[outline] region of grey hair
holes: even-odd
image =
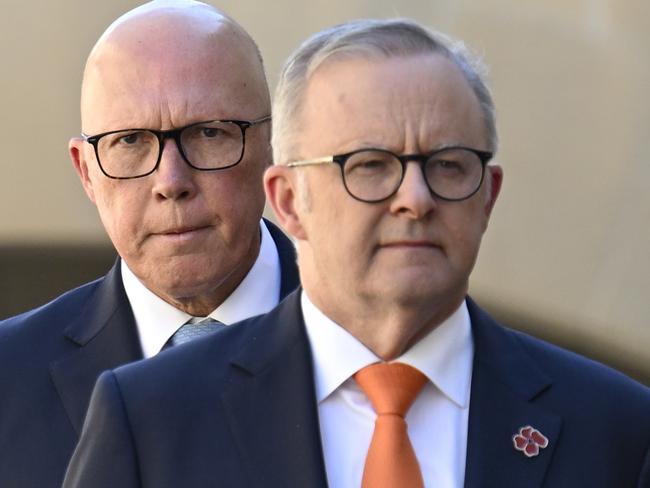
[[[328,60],[335,58],[374,58],[407,57],[416,55],[434,53],[443,55],[459,68],[475,94],[481,106],[490,151],[496,151],[498,143],[494,105],[491,94],[485,81],[486,69],[480,58],[473,53],[460,41],[456,41],[441,33],[430,30],[409,19],[390,19],[386,20],[357,20],[341,24],[322,31],[307,39],[290,57],[285,64],[275,91],[272,144],[276,164],[286,164],[293,155],[295,135],[299,132],[300,114],[306,85],[311,75]]]

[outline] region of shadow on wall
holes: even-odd
[[[0,319],[6,318],[44,304],[66,291],[105,275],[116,258],[114,248],[107,246],[28,246],[0,246]],[[550,323],[543,319],[515,312],[501,305],[496,306],[488,300],[483,300],[479,293],[473,297],[498,320],[514,328],[519,328],[525,332],[609,365],[645,384],[650,386],[650,364],[640,364],[623,351],[614,350],[607,344],[598,343],[593,337],[589,337],[567,324]]]
[[[21,246],[0,246],[0,316],[0,320],[37,307],[53,299],[68,290],[98,278],[105,274],[116,259],[115,250],[109,246],[49,246],[23,245]]]

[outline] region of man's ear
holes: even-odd
[[[70,139],[68,147],[70,156],[75,170],[81,181],[83,187],[89,199],[95,204],[95,199],[93,187],[93,183],[88,174],[88,164],[85,155],[84,147],[85,141],[80,137],[74,137]]]
[[[490,165],[486,166],[487,176],[491,179],[490,190],[485,206],[485,213],[488,220],[490,216],[501,190],[503,179],[503,170],[501,166],[497,165]]]
[[[307,235],[300,218],[300,204],[296,178],[291,169],[283,165],[273,165],[266,169],[264,176],[264,186],[268,202],[272,207],[279,223],[285,231],[293,237],[300,240],[306,240]]]

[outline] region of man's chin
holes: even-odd
[[[201,259],[195,256],[188,255],[186,256],[175,256],[161,259],[159,264],[150,266],[150,271],[142,275],[147,277],[143,280],[144,285],[169,302],[171,298],[178,299],[184,299],[207,294],[217,288],[224,279],[220,277],[222,273],[210,266],[205,257]]]
[[[385,297],[405,306],[428,306],[442,299],[447,301],[451,297],[464,296],[465,290],[454,280],[437,277],[430,271],[421,269],[416,272],[411,273],[407,272],[397,272],[384,282],[380,294]]]

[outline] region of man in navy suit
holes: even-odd
[[[650,392],[643,386],[606,367],[497,324],[467,296],[469,278],[502,182],[502,168],[489,162],[497,146],[493,103],[476,62],[461,45],[407,20],[350,22],[317,34],[303,44],[285,65],[275,96],[273,145],[276,164],[265,173],[265,189],[282,226],[297,240],[302,287],[271,312],[152,359],[105,373],[97,383],[79,444],[67,472],[65,487],[326,487],[411,488],[424,487],[650,487]],[[416,381],[419,388],[409,409],[381,406],[372,385],[380,383],[376,371],[390,371],[388,389],[397,393]]]
[[[102,371],[155,354],[167,345],[215,326],[191,324],[183,328],[184,336],[175,332],[193,317],[209,317],[226,325],[269,310],[299,284],[293,245],[276,226],[261,218],[265,201],[262,176],[272,157],[270,146],[270,99],[259,52],[252,39],[233,20],[205,4],[190,1],[154,2],[129,12],[112,24],[91,51],[84,74],[81,105],[83,136],[70,140],[70,155],[88,197],[93,201],[120,257],[106,277],[71,291],[43,307],[0,323],[0,487],[59,487],[81,430],[93,385]]]

